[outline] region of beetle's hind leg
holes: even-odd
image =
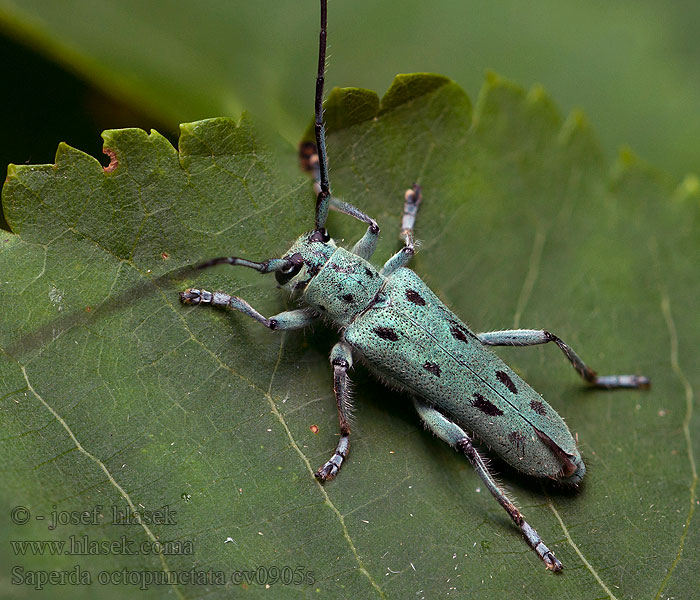
[[[398,269],[407,266],[415,253],[415,246],[413,233],[416,217],[422,198],[421,189],[419,185],[415,184],[404,193],[404,204],[400,235],[404,242],[404,247],[387,261],[381,270],[381,274],[385,276],[389,276]]]
[[[323,482],[334,478],[337,474],[349,452],[350,416],[351,405],[350,400],[350,382],[347,372],[352,365],[352,351],[350,345],[342,341],[333,346],[330,357],[334,372],[334,381],[333,385],[337,406],[341,437],[333,455],[315,474],[316,478]]]
[[[650,387],[650,381],[646,376],[632,375],[618,375],[600,376],[583,362],[573,349],[557,336],[546,330],[536,330],[518,329],[497,331],[476,334],[478,338],[484,345],[501,346],[531,346],[554,342],[561,350],[577,372],[585,381],[595,387],[608,389],[621,388],[627,388],[646,389]]]
[[[483,459],[474,447],[470,438],[467,433],[437,410],[415,399],[413,400],[419,415],[428,429],[432,431],[435,435],[466,455],[472,465],[491,493],[519,528],[528,543],[543,561],[548,569],[556,572],[563,568],[561,563],[544,543],[537,533],[526,521],[518,509],[498,485],[489,471]]]

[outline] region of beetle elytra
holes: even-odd
[[[585,467],[569,429],[552,407],[487,347],[492,346],[528,346],[555,342],[585,382],[599,388],[645,388],[650,385],[647,377],[632,375],[597,376],[562,339],[545,330],[524,329],[474,333],[407,266],[415,252],[413,230],[422,195],[421,187],[415,184],[405,192],[401,234],[405,245],[378,270],[369,262],[378,241],[379,227],[373,219],[354,206],[332,196],[329,181],[322,107],[324,83],[326,42],[326,0],[321,0],[321,24],[315,102],[315,144],[302,145],[303,166],[313,173],[316,196],[315,228],[299,237],[284,256],[257,262],[237,257],[214,258],[199,268],[220,264],[249,267],[263,274],[274,273],[278,284],[296,296],[305,307],[265,318],[243,299],[228,294],[192,288],[180,293],[181,302],[190,305],[210,305],[239,311],[272,330],[299,330],[322,318],[339,328],[340,339],[330,353],[341,437],[331,458],[314,473],[321,482],[335,477],[349,454],[349,370],[358,357],[383,381],[410,396],[425,427],[459,451],[464,453],[497,501],[505,509],[547,568],[558,572],[563,566],[496,482],[471,439],[478,438],[510,465],[528,475],[576,485],[585,474]],[[337,246],[324,227],[330,208],[367,223],[367,231],[350,251]]]

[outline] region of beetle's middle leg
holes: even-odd
[[[400,268],[405,267],[410,261],[415,253],[415,248],[413,232],[417,213],[422,199],[421,189],[419,185],[415,184],[405,192],[404,199],[404,204],[400,235],[404,242],[404,247],[387,261],[379,273],[385,276],[389,276]]]
[[[548,548],[536,532],[525,520],[522,514],[495,481],[483,459],[474,447],[470,438],[467,433],[437,410],[414,398],[415,406],[426,427],[438,437],[465,454],[480,477],[498,502],[506,511],[521,531],[528,543],[543,561],[548,569],[556,572],[562,570],[562,564]]]
[[[321,481],[327,481],[335,477],[348,454],[349,449],[350,419],[350,412],[351,408],[349,387],[350,381],[347,372],[352,365],[352,351],[350,345],[340,340],[333,348],[330,357],[334,372],[334,393],[336,399],[341,436],[333,455],[314,475]]]
[[[552,342],[556,343],[577,372],[586,382],[596,387],[609,389],[618,388],[630,388],[645,389],[650,387],[650,381],[646,376],[630,375],[618,375],[600,376],[583,362],[573,349],[557,336],[546,330],[536,330],[518,329],[516,330],[506,330],[481,333],[477,334],[477,338],[485,345],[502,346],[527,346],[538,345]]]

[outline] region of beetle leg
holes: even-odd
[[[371,257],[376,247],[380,231],[377,222],[352,204],[342,201],[332,195],[327,202],[328,206],[325,210],[331,209],[353,217],[368,224],[368,229],[364,236],[356,243],[352,250],[353,253],[367,260]],[[302,169],[311,173],[314,181],[314,192],[318,198],[322,190],[321,186],[320,161],[316,146],[314,142],[303,142],[300,146],[299,151]],[[325,136],[325,129],[322,134]]]
[[[354,206],[331,196],[328,202],[328,208],[348,215],[368,224],[368,228],[365,234],[354,246],[351,252],[369,261],[377,245],[380,229],[376,221]],[[320,161],[315,142],[302,142],[299,148],[299,152],[302,169],[312,174],[314,181],[314,192],[318,197],[321,192]],[[322,134],[325,136],[325,129]]]
[[[344,214],[351,216],[360,221],[368,224],[368,229],[364,235],[354,246],[351,250],[351,252],[367,260],[369,260],[374,252],[379,238],[380,229],[376,221],[358,208],[351,204],[340,200],[331,196],[330,205],[331,209]]]
[[[220,292],[213,292],[191,288],[179,293],[182,304],[195,305],[210,305],[239,311],[257,321],[272,330],[287,330],[300,329],[312,324],[316,317],[303,309],[282,312],[269,318],[264,317],[243,299]]]
[[[380,229],[375,223],[374,225],[370,224],[364,236],[355,244],[351,250],[352,253],[357,255],[366,260],[369,260],[375,251],[379,236]]]
[[[415,224],[416,217],[422,198],[421,187],[414,183],[412,187],[407,190],[404,195],[404,206],[401,226],[400,237],[404,238],[406,246],[413,246],[413,231]]]
[[[474,447],[468,434],[456,424],[448,419],[436,409],[414,399],[414,403],[418,412],[426,427],[438,437],[465,454],[484,483],[492,494],[520,529],[528,543],[543,561],[548,569],[556,572],[563,568],[561,563],[547,547],[534,529],[525,520],[522,514],[495,481],[483,459]]]
[[[415,253],[414,245],[411,242],[411,245],[406,245],[399,251],[395,254],[385,263],[380,271],[380,274],[386,277],[390,276],[399,269],[406,266],[410,261]]]
[[[560,338],[546,330],[536,330],[519,329],[511,330],[496,331],[476,334],[478,338],[484,345],[501,346],[527,346],[538,345],[553,342],[558,346],[575,369],[586,382],[596,387],[609,389],[616,388],[635,388],[646,389],[650,387],[650,381],[647,377],[636,375],[618,375],[600,376],[583,362],[579,356]]]
[[[316,478],[323,482],[334,478],[337,474],[348,454],[349,449],[350,419],[351,404],[349,387],[350,381],[347,372],[352,365],[352,351],[350,345],[342,341],[333,346],[330,357],[334,372],[334,392],[336,399],[341,436],[333,455],[315,474]]]
[[[369,260],[374,252],[379,238],[380,229],[376,221],[352,205],[333,198],[331,200],[331,208],[339,212],[352,216],[357,219],[368,224],[368,229],[364,235],[354,246],[351,250],[352,253],[357,255],[366,260]]]
[[[390,276],[398,269],[406,266],[415,254],[415,249],[413,233],[417,211],[422,199],[420,186],[414,184],[411,189],[406,190],[400,236],[404,241],[404,247],[390,258],[384,265],[380,272],[384,276]]]

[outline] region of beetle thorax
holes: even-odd
[[[317,275],[310,281],[303,294],[303,302],[340,326],[347,326],[358,315],[370,306],[383,284],[384,279],[372,264],[360,257],[342,248],[337,248]]]

